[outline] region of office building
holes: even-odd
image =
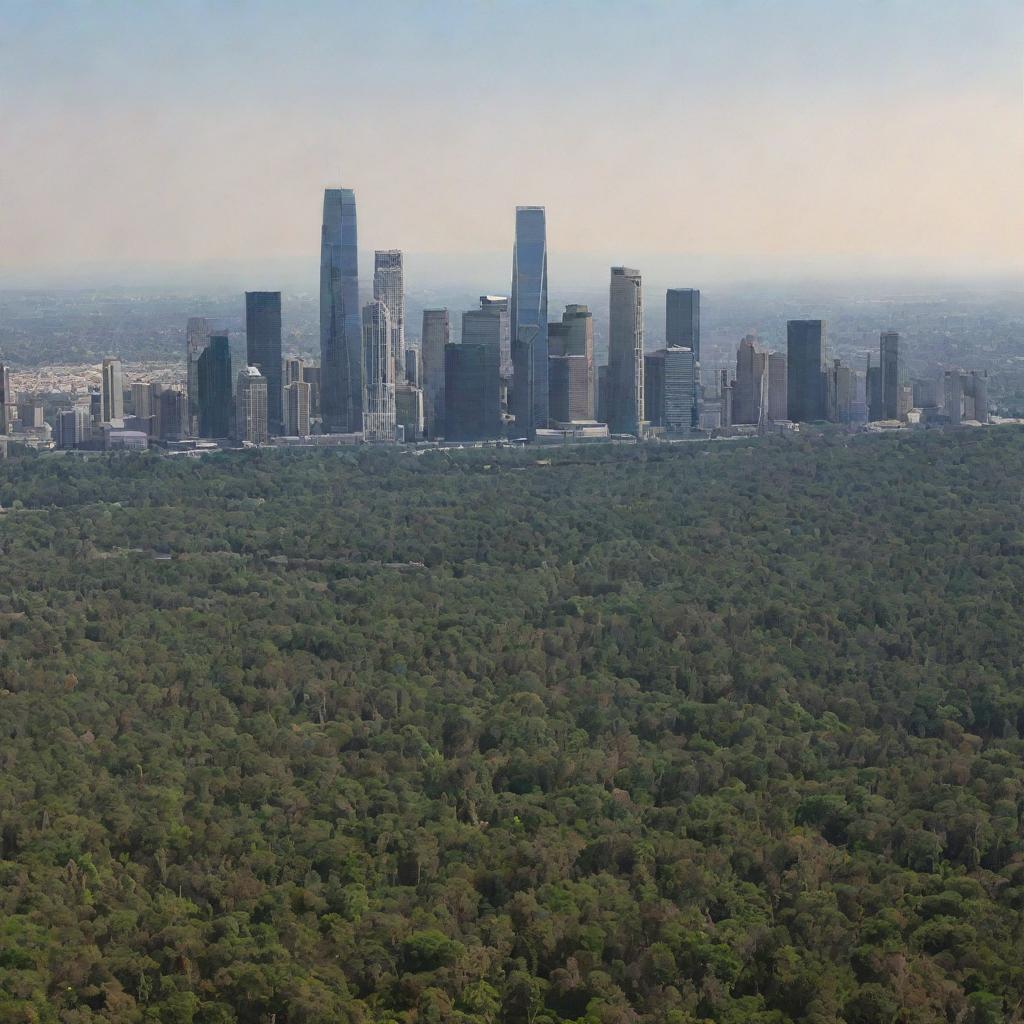
[[[0,436],[7,435],[10,431],[13,418],[11,414],[11,407],[14,401],[14,397],[11,389],[9,369],[5,364],[0,364]]]
[[[944,372],[944,410],[947,420],[952,424],[971,422],[988,423],[989,413],[987,394],[987,375],[974,371],[953,370]]]
[[[271,436],[279,436],[283,431],[283,378],[281,292],[245,292],[246,318],[246,353],[248,365],[257,368],[266,382],[268,429]]]
[[[154,415],[154,390],[152,384],[144,382],[134,382],[131,384],[132,406],[133,412],[136,417],[146,418]]]
[[[611,433],[641,435],[644,406],[643,326],[644,322],[641,273],[637,270],[624,267],[612,267],[611,271],[610,292],[608,386],[608,423]]]
[[[291,356],[284,359],[284,366],[283,385],[286,387],[292,383],[303,381],[304,361],[298,357]]]
[[[480,296],[478,309],[466,311],[462,316],[462,336],[461,340],[463,344],[485,344],[495,347],[498,351],[500,371],[504,378],[512,375],[509,302],[508,297],[486,295]]]
[[[644,355],[644,397],[645,401],[644,418],[651,427],[665,427],[665,348]]]
[[[762,410],[762,397],[767,384],[765,377],[766,367],[766,355],[757,348],[755,336],[749,335],[741,340],[737,353],[735,385],[733,396],[733,424],[756,424],[760,422]]]
[[[411,442],[420,439],[424,434],[423,391],[410,382],[396,384],[395,396],[396,420],[404,441]]]
[[[866,383],[866,397],[868,418],[872,423],[884,419],[881,379],[881,366],[872,366],[870,351],[867,355],[867,361],[865,377]]]
[[[694,354],[694,360],[700,362],[700,291],[695,289],[673,288],[666,292],[666,347],[688,347]]]
[[[420,387],[421,383],[420,364],[420,352],[416,349],[408,347],[405,351],[405,381],[410,384],[416,387]]]
[[[227,334],[214,334],[209,337],[207,345],[197,360],[198,436],[205,438],[229,438],[231,434],[232,389],[230,344]]]
[[[894,331],[886,331],[880,335],[880,361],[881,419],[890,420],[900,419],[900,390],[903,383],[899,344],[899,334]]]
[[[389,309],[383,301],[376,299],[363,307],[362,314],[364,383],[363,412],[363,434],[367,441],[396,441],[395,382],[394,378],[395,364],[392,351],[393,335]]]
[[[767,357],[768,391],[768,418],[774,422],[780,422],[788,419],[788,393],[787,362],[785,353],[769,353]]]
[[[403,253],[399,250],[376,250],[374,256],[373,298],[383,302],[388,308],[392,332],[391,349],[394,367],[389,377],[396,385],[404,373],[405,332],[404,269]]]
[[[820,320],[792,320],[787,323],[787,386],[788,418],[795,422],[811,422],[825,420],[827,416],[827,397],[825,363],[825,322]]]
[[[591,421],[595,418],[596,392],[593,317],[587,305],[571,304],[566,306],[561,321],[548,324],[549,352],[549,417],[554,422]]]
[[[548,354],[548,284],[545,211],[543,207],[525,206],[516,208],[515,242],[513,255],[510,324],[513,369],[512,410],[515,417],[517,434],[531,439],[537,428],[546,427],[549,417]]]
[[[310,417],[320,417],[320,392],[321,370],[320,366],[304,366],[302,370],[302,380],[310,386]]]
[[[74,408],[62,411],[57,414],[56,445],[62,449],[75,449],[92,438],[92,421],[90,411],[86,406],[75,406]]]
[[[300,380],[295,380],[285,386],[285,433],[289,436],[307,436],[311,434],[310,417],[310,395],[311,389],[309,384]]]
[[[691,349],[677,346],[669,346],[664,351],[663,394],[662,406],[663,424],[667,432],[688,432],[697,422],[697,409],[699,366]]]
[[[256,367],[248,366],[239,371],[235,396],[235,428],[234,435],[236,440],[255,444],[265,444],[269,442],[268,421],[268,381]]]
[[[101,399],[101,422],[110,423],[123,420],[124,414],[124,393],[122,367],[120,359],[110,357],[103,359],[102,370]]]
[[[166,388],[161,391],[155,404],[158,412],[156,433],[160,440],[175,442],[182,440],[187,433],[186,424],[187,401],[186,396],[178,389]]]
[[[734,389],[727,370],[723,369],[720,372],[719,392],[720,410],[720,427],[727,428],[733,426],[733,399]]]
[[[42,402],[33,399],[26,401],[19,401],[16,407],[18,420],[23,430],[37,430],[44,427],[44,408]]]
[[[362,362],[362,325],[359,300],[356,204],[354,192],[350,189],[326,189],[324,199],[321,254],[320,309],[321,372],[320,405],[324,433],[361,432],[363,387]]]
[[[500,367],[497,349],[489,345],[448,344],[445,348],[445,439],[456,441],[475,441],[497,438],[501,432],[500,385]]]
[[[450,325],[448,309],[426,309],[423,313],[421,345],[421,356],[424,398],[425,431],[428,437],[433,439],[443,437],[445,428],[445,383],[446,349],[450,341]]]
[[[207,347],[212,332],[210,323],[206,317],[193,317],[188,319],[186,330],[186,361],[187,431],[191,436],[199,436],[199,407],[198,360]]]

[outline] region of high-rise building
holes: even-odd
[[[310,385],[310,416],[315,417],[320,415],[320,396],[321,368],[318,366],[304,366],[302,370],[302,380]]]
[[[472,441],[496,438],[501,434],[500,383],[500,367],[497,350],[489,345],[448,344],[445,348],[445,398],[444,405],[446,418],[444,434],[446,440]]]
[[[422,438],[424,421],[423,410],[423,391],[410,382],[396,384],[396,393],[395,398],[397,423],[402,433],[404,441],[409,442]],[[410,348],[406,353],[414,351]]]
[[[295,380],[285,386],[285,429],[288,436],[295,436],[304,437],[310,435],[310,384],[300,380]]]
[[[549,400],[549,418],[555,422],[589,421],[595,418],[596,390],[594,353],[593,317],[587,305],[571,304],[566,306],[561,321],[548,324],[550,393]]]
[[[121,360],[113,356],[103,359],[102,370],[101,401],[101,416],[102,422],[107,423],[123,420],[124,416],[124,396],[123,377]]]
[[[719,392],[720,396],[720,426],[725,428],[733,426],[733,395],[734,389],[726,369],[721,369],[720,374]]]
[[[884,419],[881,378],[881,367],[872,365],[870,351],[867,356],[865,377],[866,381],[866,397],[868,420],[874,422]]]
[[[131,383],[132,405],[135,417],[146,418],[154,415],[154,390],[152,384],[145,382],[135,382]]]
[[[612,267],[611,271],[610,292],[608,386],[608,422],[611,432],[641,435],[644,406],[643,326],[644,322],[641,273],[637,270],[624,267]]]
[[[787,325],[787,384],[788,418],[795,422],[812,422],[827,419],[827,395],[825,365],[825,322],[820,320],[790,320]]]
[[[376,299],[362,308],[364,386],[363,411],[363,431],[366,441],[394,441],[396,437],[395,384],[394,376],[395,364],[392,352],[393,336],[389,310],[383,301]]]
[[[391,347],[392,355],[395,365],[390,377],[397,384],[404,372],[405,329],[404,270],[402,251],[398,250],[376,250],[374,256],[373,296],[387,305],[390,318],[392,335]]]
[[[14,396],[11,389],[9,372],[9,368],[4,364],[0,364],[0,436],[8,435],[12,422],[11,407],[14,401]]]
[[[231,376],[231,356],[229,340],[227,334],[214,334],[209,337],[207,345],[197,359],[198,425],[198,436],[206,438],[228,438],[231,434],[232,383]]]
[[[975,371],[967,372],[961,370],[945,371],[944,378],[944,395],[945,415],[950,423],[957,424],[967,421],[988,422],[989,416],[986,375]]]
[[[235,437],[238,441],[259,444],[266,444],[269,438],[268,427],[268,381],[256,367],[248,366],[239,371],[236,390]]]
[[[187,432],[193,436],[199,436],[199,406],[198,361],[202,353],[208,346],[211,333],[211,325],[206,317],[193,317],[188,319],[186,331],[186,358]]]
[[[515,241],[513,254],[510,326],[513,370],[512,411],[516,419],[516,433],[532,439],[537,428],[545,428],[549,419],[548,350],[548,286],[545,208],[537,206],[523,206],[516,209]]]
[[[257,368],[266,382],[268,427],[270,436],[278,436],[284,432],[283,413],[283,383],[281,292],[245,292],[246,314],[246,347],[248,364]]]
[[[187,405],[186,396],[177,389],[168,388],[161,391],[157,405],[158,409],[158,435],[161,440],[170,441],[180,441],[186,432],[185,424]]]
[[[882,408],[882,419],[895,420],[900,418],[900,388],[903,382],[901,378],[901,363],[899,347],[899,334],[894,331],[884,331],[880,337],[880,361],[881,375],[880,379]]]
[[[787,362],[785,353],[770,353],[767,358],[768,386],[768,418],[775,422],[785,421],[788,417],[788,393]]]
[[[756,337],[749,335],[742,339],[737,354],[735,385],[733,397],[733,422],[737,424],[756,424],[760,422],[762,409],[761,405],[765,382],[764,375],[766,368],[766,355],[757,348]]]
[[[30,397],[18,402],[16,408],[17,418],[23,429],[41,429],[44,425],[44,407],[42,401]]]
[[[84,442],[90,440],[92,435],[91,415],[89,409],[83,406],[77,406],[71,409],[61,411],[57,414],[56,433],[55,441],[60,449],[72,449],[80,447]]]
[[[424,401],[425,429],[428,437],[433,438],[443,437],[445,428],[445,401],[446,383],[445,379],[446,357],[446,348],[450,341],[450,327],[448,309],[424,309],[423,314],[421,349]]]
[[[284,371],[283,384],[286,386],[292,383],[303,381],[304,361],[298,357],[291,356],[284,359]]]
[[[328,433],[356,433],[362,430],[363,377],[362,372],[362,327],[359,300],[356,208],[355,194],[352,189],[326,189],[324,198],[321,255],[320,303],[321,379],[320,405],[324,431]]]
[[[421,383],[420,360],[420,351],[413,348],[407,348],[405,352],[405,381],[415,387],[419,387]]]
[[[461,340],[463,344],[485,344],[497,348],[502,376],[510,376],[512,372],[511,355],[509,303],[508,297],[484,295],[479,298],[480,305],[478,309],[466,311],[462,316],[462,336]]]
[[[668,432],[687,432],[697,423],[697,405],[699,369],[691,349],[678,346],[670,346],[665,349],[663,384],[664,391],[663,408],[663,425]]]
[[[700,291],[696,289],[675,288],[667,290],[666,299],[666,346],[671,347],[683,347],[691,349],[697,362],[700,362]]]
[[[644,355],[644,397],[645,403],[644,418],[651,427],[665,427],[665,348]]]

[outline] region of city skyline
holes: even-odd
[[[1024,10],[1008,2],[823,5],[806,1],[643,4],[643,18],[607,5],[530,3],[484,51],[469,45],[492,20],[484,4],[395,5],[382,12],[346,3],[344,19],[326,18],[319,2],[293,10],[272,2],[231,10],[204,3],[156,3],[124,13],[67,5],[58,19],[49,6],[0,1],[8,57],[0,71],[0,91],[11,100],[0,113],[6,152],[0,271],[9,282],[108,277],[118,267],[140,279],[187,268],[194,279],[244,271],[250,287],[286,284],[280,268],[305,281],[311,272],[307,241],[317,222],[306,196],[324,181],[341,179],[360,190],[366,236],[404,249],[410,276],[460,275],[505,252],[505,210],[526,198],[548,207],[553,267],[573,283],[596,265],[652,266],[657,257],[675,279],[851,273],[1005,273],[1023,269],[1024,204],[1017,196],[1016,173],[1024,148],[1020,126]],[[479,158],[479,106],[504,110],[506,132],[535,140],[546,160],[513,162]],[[332,59],[342,30],[368,41],[342,65]],[[630,71],[631,95],[619,95],[608,65]],[[347,97],[342,115],[322,103],[325,94]],[[458,56],[441,68],[431,56],[440,47]],[[68,189],[62,169],[74,163],[77,187]],[[218,161],[194,159],[205,148],[217,148]],[[193,69],[184,80],[175,70],[185,58]]]

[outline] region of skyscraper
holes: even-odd
[[[761,416],[761,401],[765,382],[766,358],[765,354],[757,349],[755,336],[749,335],[742,339],[737,354],[736,374],[733,398],[733,422],[737,424],[758,424]]]
[[[304,361],[298,357],[287,357],[284,362],[284,387],[297,381],[303,381]]]
[[[364,387],[362,431],[366,440],[381,441],[394,441],[396,437],[395,382],[395,363],[392,352],[393,334],[388,305],[377,298],[362,308]]]
[[[246,292],[246,336],[248,364],[257,368],[266,381],[267,393],[267,423],[270,436],[278,436],[284,432],[283,413],[283,379],[281,303],[281,292]]]
[[[500,368],[497,350],[489,345],[469,344],[448,344],[445,348],[445,438],[451,440],[474,441],[498,437],[501,431],[500,410]]]
[[[608,389],[608,422],[611,432],[641,435],[644,407],[643,316],[642,284],[640,271],[625,267],[611,267],[610,291]]]
[[[198,360],[208,345],[211,333],[210,322],[204,317],[193,317],[188,319],[186,331],[186,360],[187,432],[193,436],[199,436],[199,399],[198,376]]]
[[[235,436],[238,441],[265,445],[269,439],[267,414],[268,406],[268,395],[267,380],[256,367],[248,366],[239,371],[236,392]]]
[[[11,421],[10,407],[13,402],[13,395],[11,391],[8,366],[0,363],[0,437],[9,433]]]
[[[187,403],[185,396],[180,391],[173,389],[166,389],[160,392],[158,404],[159,410],[159,436],[161,440],[174,441],[180,441],[185,430],[185,422]]]
[[[700,362],[700,291],[695,289],[675,288],[666,290],[666,346],[671,347],[686,347],[692,350],[695,361]]]
[[[133,382],[131,386],[132,400],[134,415],[139,418],[145,418],[155,415],[154,406],[154,390],[152,384],[144,382]]]
[[[311,417],[320,416],[320,394],[321,368],[318,366],[304,366],[302,369],[302,380],[310,385],[310,413]]]
[[[825,322],[820,320],[792,320],[787,323],[787,378],[788,418],[795,422],[811,422],[827,419],[827,396],[825,366]]]
[[[697,414],[697,392],[698,366],[691,349],[678,346],[668,346],[665,351],[664,372],[664,389],[663,412],[665,429],[670,432],[687,432],[696,424]]]
[[[321,366],[321,389],[320,400],[324,431],[330,433],[358,432],[362,430],[362,330],[359,303],[356,207],[354,191],[350,189],[326,189],[324,198],[321,255],[320,310]]]
[[[228,438],[231,433],[232,386],[231,375],[231,357],[229,340],[227,334],[217,334],[209,336],[208,343],[197,359],[198,425],[198,436],[206,438]]]
[[[387,305],[390,318],[392,334],[391,349],[395,366],[390,376],[396,384],[404,372],[405,330],[404,272],[403,257],[401,250],[376,250],[374,256],[373,296]]]
[[[285,386],[285,428],[287,435],[304,437],[310,435],[310,384],[300,380],[296,380]]]
[[[479,298],[480,305],[478,309],[466,311],[462,316],[462,344],[487,344],[496,348],[499,355],[499,364],[502,376],[510,376],[512,372],[511,356],[509,300],[507,297],[486,295]]]
[[[107,423],[123,420],[124,414],[124,395],[122,365],[120,359],[112,357],[103,359],[102,370],[101,401],[101,421]]]
[[[885,331],[880,334],[880,378],[882,419],[895,420],[900,418],[900,408],[901,364],[899,348],[899,334],[894,331]]]
[[[587,305],[571,304],[566,306],[561,321],[548,324],[549,346],[550,405],[549,413],[551,420],[559,422],[593,420],[595,415],[596,389],[594,357],[593,318]]]
[[[425,426],[427,437],[436,438],[443,436],[445,428],[445,368],[446,364],[445,349],[450,341],[450,327],[448,309],[426,309],[423,313],[421,347]]]
[[[545,208],[537,206],[523,206],[516,209],[515,242],[513,256],[510,320],[513,372],[512,410],[516,418],[516,432],[532,439],[537,428],[545,428],[549,419],[548,356],[548,287]]]
[[[666,349],[661,349],[644,355],[644,397],[645,403],[644,418],[651,427],[665,427],[665,363]]]
[[[785,353],[768,353],[767,361],[768,383],[768,418],[776,423],[788,419],[788,394],[787,361]]]

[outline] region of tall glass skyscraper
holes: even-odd
[[[207,345],[197,359],[198,421],[198,435],[205,438],[226,438],[231,434],[232,387],[230,343],[227,335],[210,335]]]
[[[538,428],[545,428],[549,420],[548,400],[548,291],[545,208],[536,206],[525,206],[516,208],[516,226],[513,259],[510,319],[513,371],[513,412],[516,418],[516,432],[532,438]]]
[[[376,299],[362,308],[362,322],[364,380],[363,417],[363,432],[366,440],[385,441],[394,441],[396,437],[395,364],[392,352],[393,335],[389,309],[383,301]]]
[[[899,345],[900,335],[894,331],[885,331],[880,334],[880,378],[882,413],[882,419],[895,420],[900,418],[900,390],[903,383]]]
[[[421,349],[426,434],[431,439],[443,436],[445,429],[445,400],[446,380],[445,347],[450,341],[450,324],[449,313],[446,308],[423,310]]]
[[[404,371],[405,349],[405,327],[404,276],[403,255],[400,250],[377,250],[374,256],[373,296],[387,305],[390,319],[392,336],[391,352],[394,363],[393,380],[396,384]]]
[[[787,323],[787,391],[788,417],[793,422],[812,422],[827,419],[827,395],[825,365],[825,322],[820,320],[794,320]]]
[[[187,359],[186,394],[187,399],[186,432],[192,436],[199,436],[199,400],[198,377],[198,360],[208,345],[211,333],[211,325],[206,317],[192,317],[188,319],[186,331],[186,355]]]
[[[695,361],[700,362],[700,291],[695,289],[675,288],[666,290],[666,346],[671,347],[686,347],[692,350]]]
[[[278,436],[284,433],[282,359],[281,292],[246,292],[246,324],[247,358],[249,366],[256,367],[265,379],[267,392],[267,426],[270,436]]]
[[[320,402],[324,431],[331,434],[362,431],[362,402],[363,392],[361,315],[359,304],[356,207],[354,190],[349,189],[325,189],[322,234],[320,298],[321,376]]]
[[[612,267],[610,285],[608,389],[608,426],[613,433],[624,433],[641,436],[644,411],[644,364],[642,279],[639,270],[623,267]]]

